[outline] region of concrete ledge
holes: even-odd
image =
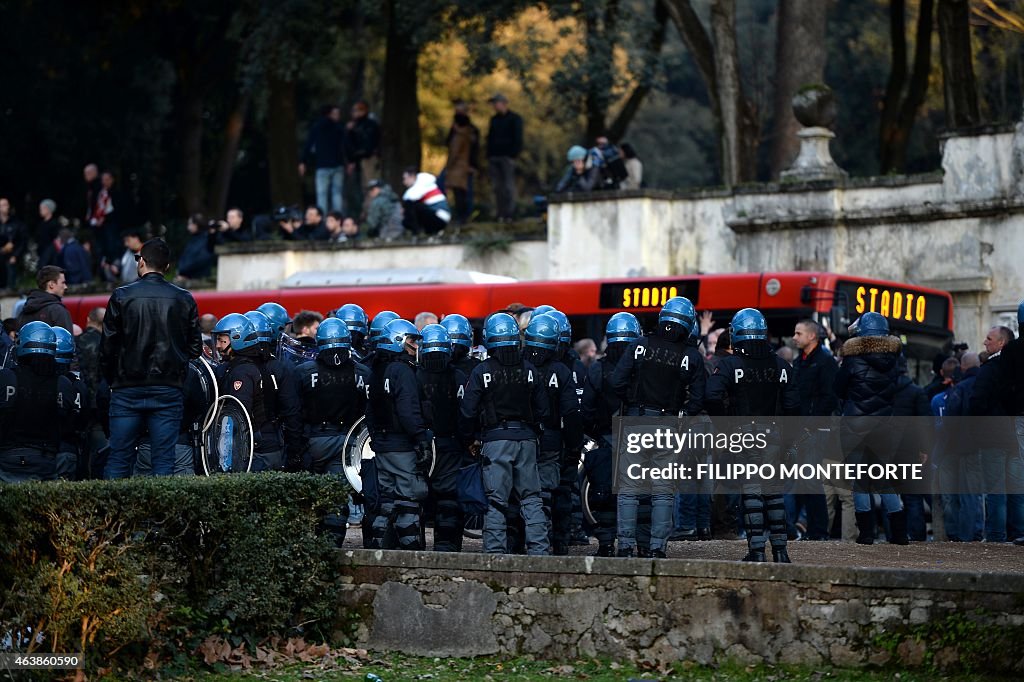
[[[706,578],[747,581],[782,581],[792,583],[843,585],[872,588],[947,590],[1024,594],[1024,575],[974,572],[841,567],[793,564],[755,564],[732,561],[670,559],[628,559],[568,556],[548,556],[496,555],[477,553],[406,552],[394,550],[347,550],[342,553],[350,565],[364,566],[500,573],[533,573],[546,574]]]

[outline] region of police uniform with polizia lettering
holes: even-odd
[[[782,429],[773,418],[779,415],[796,416],[800,414],[799,394],[790,364],[775,354],[768,342],[767,325],[763,315],[755,309],[747,308],[736,313],[731,322],[730,329],[734,354],[721,358],[709,382],[708,403],[718,406],[728,405],[728,415],[750,419],[748,433],[765,435],[766,447],[746,450],[738,456],[738,464],[765,465],[779,466],[783,449]],[[762,482],[755,478],[745,480],[741,486],[748,551],[743,561],[765,562],[765,515],[774,562],[788,563],[786,515],[781,482],[773,481]]]
[[[687,341],[696,322],[696,311],[692,303],[684,297],[673,297],[666,302],[659,314],[658,329],[652,334],[637,341],[628,348],[617,364],[610,385],[624,402],[624,414],[630,416],[695,416],[703,410],[706,379],[703,355]],[[666,557],[667,542],[673,526],[674,495],[660,483],[651,493],[651,529],[650,552],[653,557]],[[618,556],[632,556],[636,542],[637,511],[640,501],[635,493],[619,493],[618,500]]]
[[[541,423],[550,415],[547,394],[539,379],[538,370],[522,357],[518,324],[508,313],[495,313],[485,321],[484,342],[490,356],[475,368],[469,378],[461,409],[460,427],[465,443],[481,442],[479,453],[483,460],[484,485],[490,504],[484,520],[483,538],[484,551],[488,553],[504,553],[508,550],[506,520],[507,507],[513,493],[518,495],[528,555],[544,555],[549,553],[549,524],[543,508],[537,462],[538,435]]]

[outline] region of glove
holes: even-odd
[[[480,457],[482,450],[482,443],[479,441],[475,441],[467,447],[468,450],[471,456],[475,458]]]
[[[433,453],[430,441],[421,441],[416,446],[416,467],[418,472],[424,476],[428,475],[433,458]]]

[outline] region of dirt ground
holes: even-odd
[[[913,542],[906,547],[881,543],[869,546],[840,542],[797,541],[789,543],[789,552],[793,563],[853,567],[919,569],[992,573],[1024,573],[1024,548],[1010,544],[934,542]],[[668,559],[711,560],[739,560],[746,552],[746,541],[709,541],[669,542]],[[359,528],[350,528],[345,545],[345,549],[356,549],[363,545]],[[597,542],[592,537],[590,546],[571,546],[570,554],[583,556],[597,552]],[[465,538],[463,551],[472,552],[483,551],[480,540]],[[427,547],[432,547],[432,531],[427,529]]]

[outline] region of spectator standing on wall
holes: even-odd
[[[347,198],[348,214],[357,216],[362,214],[364,201],[362,191],[364,183],[379,176],[380,125],[371,115],[367,101],[359,100],[352,106],[350,121],[346,124],[345,145],[346,171],[346,185],[352,189]]]
[[[496,216],[500,222],[510,222],[514,219],[517,200],[515,178],[515,161],[523,149],[523,122],[521,117],[509,109],[509,100],[505,95],[498,93],[488,100],[493,105],[495,113],[491,118],[487,139],[487,150],[489,173],[495,196]]]
[[[447,141],[449,153],[444,175],[445,190],[451,190],[454,203],[454,220],[461,225],[468,220],[472,210],[470,198],[475,176],[479,169],[478,162],[480,133],[470,120],[467,103],[459,99],[455,104],[454,120],[449,132]]]
[[[299,175],[304,176],[309,165],[315,169],[316,204],[326,211],[334,210],[343,211],[343,190],[345,163],[345,143],[346,131],[341,122],[341,107],[334,105],[324,106],[323,115],[311,126],[302,154],[302,161],[298,166]]]
[[[17,289],[18,265],[27,247],[27,233],[24,224],[14,216],[11,204],[8,198],[0,196],[0,257],[3,265],[0,269],[0,274],[3,278],[0,282],[0,288]]]

